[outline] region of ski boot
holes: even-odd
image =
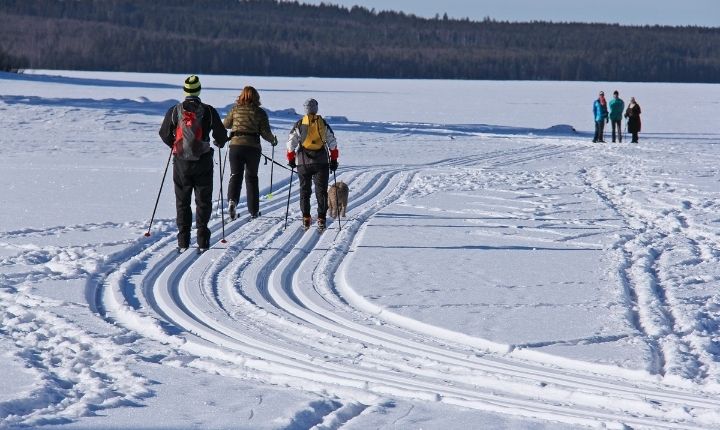
[[[309,216],[304,216],[303,219],[303,228],[306,232],[309,229],[312,222],[312,218]]]
[[[231,220],[235,220],[237,216],[236,208],[237,204],[234,200],[230,200],[228,206],[228,210],[229,216]]]

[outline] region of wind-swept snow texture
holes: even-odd
[[[240,201],[240,218],[224,225],[227,244],[221,243],[220,199],[211,221],[212,249],[201,255],[176,253],[172,181],[166,180],[150,238],[144,236],[169,152],[156,135],[164,112],[181,97],[182,75],[34,71],[24,75],[0,74],[2,219],[0,245],[0,428],[47,428],[420,429],[477,428],[567,429],[585,428],[680,429],[720,429],[720,293],[720,134],[717,130],[720,90],[715,85],[347,80],[201,76],[204,98],[225,113],[244,85],[256,85],[277,135],[283,141],[306,97],[315,97],[341,143],[338,177],[351,187],[347,218],[329,219],[325,234],[301,230],[296,179],[292,185],[288,229],[283,229],[290,174],[276,166],[272,198],[261,200],[262,217],[249,222]],[[644,108],[641,144],[591,144],[591,103],[597,91],[617,88],[626,99],[634,95]],[[261,194],[269,193],[269,165],[260,167]],[[276,149],[276,160],[284,161],[284,150]],[[668,100],[684,100],[680,110]]]

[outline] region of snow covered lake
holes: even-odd
[[[276,166],[272,198],[261,199],[262,218],[250,221],[244,216],[223,226],[228,243],[223,245],[220,204],[211,221],[212,249],[203,255],[175,253],[175,212],[171,178],[166,179],[151,237],[144,237],[169,153],[157,134],[164,112],[181,98],[184,75],[30,71],[22,75],[1,73],[0,112],[0,182],[5,195],[0,218],[0,428],[101,429],[133,428],[218,429],[574,429],[579,428],[720,429],[720,171],[720,85],[581,82],[499,82],[242,77],[201,75],[203,100],[225,114],[245,84],[257,87],[275,132],[283,143],[306,98],[315,97],[338,138],[341,159],[337,177],[350,185],[347,219],[332,220],[325,234],[301,231],[296,180],[292,184],[289,227],[284,229],[290,173]],[[643,109],[640,144],[592,144],[592,103],[600,89],[609,94],[616,88],[626,102],[634,95]],[[260,165],[261,194],[270,192],[270,166]],[[284,163],[284,152],[279,145],[274,157]],[[220,188],[216,163],[215,192]]]

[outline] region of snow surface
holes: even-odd
[[[350,184],[348,219],[332,220],[325,234],[300,231],[296,180],[292,185],[289,227],[284,229],[289,173],[276,166],[272,196],[261,200],[262,218],[249,222],[244,216],[224,226],[227,244],[222,244],[221,206],[212,218],[212,249],[203,255],[176,254],[172,182],[166,179],[151,237],[144,237],[169,153],[156,134],[164,113],[181,95],[181,75],[32,71],[22,75],[2,74],[0,182],[5,192],[0,243],[0,428],[55,428],[432,429],[465,428],[566,429],[583,428],[720,429],[720,338],[720,180],[719,85],[675,84],[367,80],[201,76],[204,100],[225,113],[244,84],[257,86],[275,131],[283,141],[306,97],[315,97],[335,131],[342,150],[337,178]],[[591,144],[591,103],[598,91],[618,88],[626,100],[635,95],[644,110],[641,144]],[[270,165],[260,171],[261,193],[269,193]]]

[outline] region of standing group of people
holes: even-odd
[[[638,143],[638,135],[641,129],[641,121],[640,119],[641,109],[633,96],[626,110],[624,101],[619,97],[619,93],[616,89],[613,93],[613,98],[607,102],[603,91],[600,91],[598,99],[593,102],[593,112],[595,123],[595,131],[593,143],[599,142],[604,143],[604,130],[605,124],[611,122],[612,132],[612,142],[622,142],[623,135],[622,128],[622,118],[625,117],[627,121],[627,130],[632,135],[631,143]]]
[[[272,133],[267,113],[261,108],[260,95],[256,89],[250,86],[243,88],[234,105],[223,120],[213,106],[203,103],[200,99],[201,86],[199,78],[192,74],[184,82],[183,88],[185,99],[167,111],[159,132],[161,140],[172,149],[173,165],[173,179],[176,200],[177,246],[178,252],[183,252],[189,248],[192,222],[191,199],[195,193],[197,242],[199,254],[205,251],[210,247],[210,232],[208,225],[212,210],[213,178],[213,150],[210,144],[210,133],[216,146],[222,149],[229,140],[230,177],[227,196],[229,215],[234,220],[237,215],[237,206],[244,177],[246,183],[247,209],[251,218],[260,217],[258,173],[262,153],[260,137],[275,147],[278,143],[277,137]],[[290,132],[287,143],[287,162],[292,171],[297,169],[300,185],[300,207],[303,217],[303,227],[308,228],[312,223],[310,199],[314,183],[317,203],[317,225],[320,230],[325,229],[328,206],[327,193],[330,172],[338,168],[339,151],[333,130],[318,113],[318,102],[313,98],[304,103],[305,115],[298,121]]]

